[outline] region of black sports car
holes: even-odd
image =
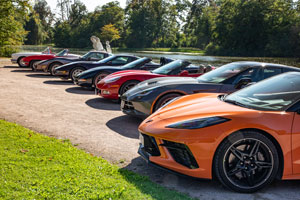
[[[86,70],[101,66],[122,66],[131,62],[140,58],[136,56],[126,55],[114,55],[112,56],[111,56],[96,62],[92,62],[82,61],[74,62],[64,65],[55,68],[54,71],[54,75],[60,77],[64,79],[71,79],[74,81],[76,75]]]
[[[108,53],[101,51],[94,51],[94,50],[87,53],[81,57],[79,58],[58,57],[56,58],[41,61],[33,66],[33,71],[42,70],[46,72],[50,72],[51,75],[53,75],[54,69],[59,66],[67,64],[72,62],[81,61],[90,61],[90,62],[94,61],[98,61],[110,56],[112,55]]]
[[[124,113],[130,115],[142,117],[142,118],[146,117],[157,110],[162,106],[172,99],[183,95],[197,93],[231,93],[251,83],[254,83],[281,73],[291,71],[300,71],[300,69],[298,68],[275,64],[256,62],[235,62],[224,65],[197,78],[186,78],[176,77],[156,78],[141,82],[133,88],[129,90],[121,96],[121,108]]]
[[[74,77],[74,83],[80,86],[85,87],[95,87],[96,84],[103,78],[112,73],[124,70],[153,70],[167,63],[172,61],[172,59],[163,58],[163,56],[160,60],[160,64],[152,62],[152,59],[145,57],[139,59],[120,67],[103,66],[90,69],[83,72]]]

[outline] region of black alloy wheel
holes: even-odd
[[[100,73],[96,75],[93,81],[93,86],[96,87],[97,83],[107,76],[108,75],[110,74],[106,72],[100,72]]]
[[[119,94],[121,95],[128,91],[130,89],[137,85],[140,81],[134,80],[130,80],[132,81],[128,81],[123,84],[120,89]]]
[[[70,74],[70,77],[74,83],[74,81],[76,76],[85,70],[84,68],[80,67],[76,67],[73,69],[72,70]]]
[[[230,136],[223,142],[221,144],[216,152],[214,162],[214,170],[217,177],[223,185],[237,192],[248,193],[254,192],[264,187],[272,182],[275,178],[278,172],[279,164],[279,156],[276,148],[272,141],[260,133],[255,131],[245,131],[243,132],[237,132]]]
[[[165,104],[171,100],[179,96],[183,96],[181,94],[175,93],[169,93],[171,94],[167,94],[161,97],[156,103],[154,107],[153,113],[154,112],[164,105]]]
[[[36,71],[36,69],[34,67],[36,63],[40,61],[41,60],[34,60],[30,61],[30,64],[29,65],[32,70],[32,71]]]
[[[62,65],[61,63],[55,62],[56,63],[51,63],[48,70],[52,76],[53,74],[54,76],[54,72],[55,68]]]

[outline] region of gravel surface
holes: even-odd
[[[191,195],[201,199],[271,199],[300,199],[300,181],[277,181],[269,187],[254,194],[238,194],[225,189],[217,181],[197,180],[192,178],[179,176],[148,166],[142,158],[136,153],[139,141],[137,128],[141,120],[123,115],[119,108],[119,104],[106,100],[94,95],[94,91],[83,89],[74,85],[70,82],[63,81],[42,72],[33,72],[27,68],[20,68],[16,65],[12,64],[8,58],[0,58],[0,118],[8,121],[15,122],[36,131],[52,137],[70,139],[72,143],[79,148],[95,155],[100,156],[111,162],[125,168],[150,177],[154,181],[163,185]]]

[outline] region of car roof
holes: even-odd
[[[300,71],[300,68],[291,66],[284,65],[280,64],[270,63],[263,62],[251,61],[240,61],[236,62],[232,62],[236,64],[246,65],[250,65],[254,67],[262,67],[266,66],[271,67],[275,67],[292,69],[299,71]]]

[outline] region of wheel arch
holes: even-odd
[[[214,157],[213,155],[212,163],[211,174],[214,179],[216,177],[215,172],[214,166],[216,153],[221,144],[231,135],[237,132],[251,131],[255,131],[263,135],[272,141],[272,142],[275,146],[279,156],[279,169],[276,177],[277,179],[281,179],[283,175],[284,167],[284,158],[282,149],[280,145],[276,139],[269,133],[264,130],[255,128],[244,128],[246,129],[241,129],[234,132],[228,135],[220,141],[216,148],[214,152]]]
[[[189,94],[181,90],[169,90],[167,91],[166,91],[157,96],[153,102],[151,106],[150,113],[152,114],[155,107],[158,101],[165,96],[169,94],[178,94],[184,96],[182,95],[186,95]]]
[[[120,94],[120,92],[123,86],[127,83],[132,81],[143,82],[141,80],[135,79],[130,79],[132,80],[128,80],[123,83],[122,82],[122,86],[121,84],[118,91],[118,94]]]
[[[49,71],[50,66],[54,65],[55,64],[59,64],[63,65],[63,63],[59,61],[55,61],[50,63],[47,65],[47,71]]]
[[[87,68],[81,65],[77,65],[73,67],[69,70],[69,75],[68,75],[70,79],[71,77],[71,75],[74,70],[74,69],[79,68],[83,68],[81,69],[87,70]]]
[[[92,85],[94,85],[94,82],[97,76],[101,74],[99,73],[107,73],[108,75],[112,73],[104,70],[99,70],[101,71],[96,72],[92,79]]]

